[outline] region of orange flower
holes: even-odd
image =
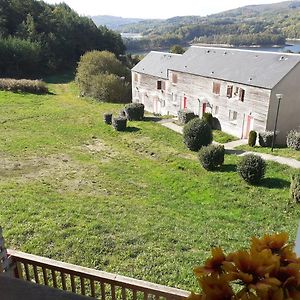
[[[283,286],[286,288],[293,288],[295,287],[300,288],[300,264],[298,264],[292,263],[288,265],[279,269],[278,275],[277,277],[283,282]]]
[[[270,249],[273,253],[279,253],[281,249],[287,245],[288,239],[288,233],[283,233],[270,235],[266,235],[262,238],[261,239],[254,237],[252,239],[251,251],[255,251],[259,252],[266,249]]]
[[[280,259],[282,264],[285,265],[292,263],[300,263],[300,259],[298,258],[291,245],[288,245],[282,249],[280,253]]]
[[[203,267],[199,267],[195,268],[194,272],[196,276],[196,277],[200,277],[204,275],[205,274],[210,274],[214,272],[221,272],[222,263],[225,261],[225,256],[222,249],[220,248],[214,248],[211,250],[212,254],[212,258],[207,259]]]
[[[233,291],[228,281],[225,276],[220,276],[216,274],[211,274],[213,275],[206,276],[199,279],[200,285],[203,291],[204,296],[205,295],[203,299],[208,300],[231,300],[234,295]]]
[[[287,299],[284,294],[284,290],[281,288],[277,288],[275,289],[271,289],[258,291],[257,293],[258,299],[263,300],[287,300]]]

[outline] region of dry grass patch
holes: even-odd
[[[49,93],[48,88],[44,82],[40,80],[31,80],[21,79],[19,80],[7,78],[5,79],[0,79],[0,90],[7,91],[22,93],[42,94],[46,94]]]

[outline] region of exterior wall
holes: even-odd
[[[278,144],[285,144],[287,135],[290,130],[295,129],[300,130],[300,86],[299,82],[300,74],[300,65],[298,64],[291,72],[278,83],[272,91],[270,103],[269,114],[267,124],[267,130],[273,131],[274,129],[278,101],[275,94],[283,94],[283,98],[280,105],[277,125],[277,129],[279,132],[275,142]]]
[[[239,138],[246,138],[250,130],[263,131],[266,129],[270,95],[270,90],[208,78],[202,77],[195,75],[173,71],[169,71],[168,77],[171,79],[166,81],[166,88],[164,92],[157,90],[157,80],[163,79],[143,74],[139,74],[139,81],[135,83],[133,74],[133,82],[132,86],[133,90],[133,102],[140,102],[144,104],[147,111],[164,115],[176,115],[179,109],[185,109],[193,112],[201,117],[205,108],[205,112],[210,112],[220,121],[220,129]],[[239,95],[234,95],[235,87],[245,89],[245,96],[243,102],[239,100]],[[213,94],[213,82],[220,83],[220,95]],[[227,85],[233,85],[233,98],[227,98]],[[236,120],[232,121],[229,120],[229,110],[237,113]],[[177,78],[177,83],[172,83],[174,73]]]
[[[229,82],[219,80],[210,78],[206,78],[184,73],[178,73],[177,73],[178,81],[177,85],[173,89],[175,93],[181,93],[181,91],[185,91],[185,95],[187,98],[188,108],[201,116],[203,112],[203,104],[206,103],[206,111],[212,113],[214,117],[218,118],[222,130],[240,138],[247,137],[247,133],[250,130],[264,131],[266,129],[266,125],[270,95],[270,90]],[[236,87],[245,90],[244,102],[239,100],[239,95],[234,94]],[[215,95],[213,92],[213,83],[220,83],[220,95]],[[237,117],[236,121],[229,121],[229,110],[237,112]],[[233,85],[233,94],[232,98],[227,98],[227,86]],[[172,78],[172,72],[170,71],[169,77]],[[218,106],[218,112],[214,111]]]
[[[165,115],[177,115],[179,108],[179,103],[173,99],[172,92],[170,92],[170,88],[168,80],[163,79],[158,77],[132,72],[132,96],[133,102],[137,102],[145,104],[145,110],[152,113],[156,114]],[[157,83],[158,79],[165,82],[165,90],[157,90]],[[136,81],[134,80],[137,75],[138,80]]]

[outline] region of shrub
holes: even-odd
[[[106,113],[103,115],[104,121],[105,123],[109,125],[113,124],[112,123],[112,113]]]
[[[213,138],[212,131],[211,127],[210,126],[205,120],[197,118],[194,119],[190,121],[184,126],[183,133],[184,142],[189,149],[193,151],[198,151],[202,146],[206,146],[212,143]]]
[[[112,122],[112,126],[113,126],[115,130],[120,131],[125,131],[127,127],[127,119],[122,117],[116,117],[118,118],[114,118]]]
[[[214,123],[213,117],[211,113],[204,113],[202,117],[202,119],[204,119],[213,129],[213,121]]]
[[[239,163],[237,167],[237,170],[241,177],[247,182],[251,184],[255,184],[259,183],[264,176],[266,167],[265,161],[259,156],[251,154],[247,155],[245,155]]]
[[[194,114],[194,112],[189,111],[185,111],[181,109],[181,110],[178,111],[178,120],[181,124],[185,124],[189,122],[191,120],[198,117],[198,116]]]
[[[19,80],[13,79],[0,79],[0,90],[15,92],[20,92],[38,94],[44,94],[48,93],[48,89],[45,83],[39,80],[27,80],[23,79]]]
[[[248,144],[250,147],[254,147],[256,143],[257,135],[256,131],[250,131],[248,139]]]
[[[143,120],[144,116],[144,104],[140,103],[131,103],[126,105],[124,110],[126,115],[127,119],[131,121],[132,120],[137,120],[135,121]]]
[[[291,181],[290,190],[292,199],[296,201],[296,202],[300,202],[300,174],[293,174],[291,177]]]
[[[300,151],[300,132],[295,131],[297,130],[293,130],[289,132],[287,138],[287,146],[292,149]]]
[[[220,145],[208,145],[210,146],[205,146],[201,148],[198,154],[198,157],[201,164],[206,170],[213,170],[220,166],[224,163],[224,159],[225,151],[224,146]]]
[[[259,143],[261,147],[270,147],[272,146],[272,142],[274,134],[274,133],[270,131],[265,131],[267,132],[260,132],[259,135]]]
[[[128,103],[131,96],[130,77],[130,71],[116,58],[114,54],[107,51],[91,51],[82,56],[78,65],[76,77],[76,80],[79,86],[80,94],[92,97],[98,100],[108,102],[115,102]]]

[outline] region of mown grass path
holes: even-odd
[[[185,149],[181,136],[151,121],[129,123],[130,129],[120,134],[102,122],[102,114],[107,111],[118,112],[122,105],[97,103],[87,99],[77,98],[76,87],[72,84],[50,84],[53,95],[39,96],[0,92],[0,203],[1,207],[0,218],[9,247],[60,260],[163,284],[192,290],[197,285],[191,270],[206,258],[212,246],[220,245],[228,251],[247,246],[251,236],[277,231],[288,231],[294,239],[299,217],[299,207],[289,201],[289,178],[291,169],[269,162],[266,177],[261,186],[253,187],[243,182],[235,172],[236,156],[226,156],[225,165],[220,171],[210,173],[202,169],[198,163],[195,154]]]

